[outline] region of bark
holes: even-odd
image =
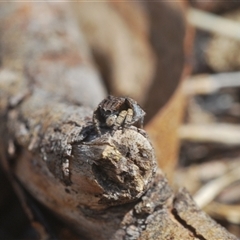
[[[0,26],[1,37],[0,42],[1,46],[0,53],[2,69],[8,69],[12,71],[19,71],[21,76],[28,79],[26,83],[30,88],[37,87],[43,89],[53,95],[57,95],[66,101],[85,106],[96,107],[99,102],[105,97],[106,93],[101,83],[100,77],[93,64],[88,46],[73,20],[71,11],[67,4],[56,4],[50,3],[37,3],[27,4],[1,3],[0,16],[1,23]],[[79,92],[79,89],[88,89],[88,91],[83,91]],[[44,15],[39,13],[44,11]]]
[[[88,106],[95,106],[104,95],[100,80],[91,62],[91,58],[86,51],[86,45],[76,30],[76,27],[66,4],[40,3],[42,4],[30,3],[7,4],[1,3],[0,10],[1,59],[2,65],[0,73],[0,101],[1,163],[8,175],[14,186],[22,186],[41,203],[49,208],[67,224],[77,231],[80,239],[236,239],[198,209],[186,191],[182,190],[175,194],[169,186],[166,179],[160,169],[156,169],[156,162],[153,149],[145,131],[132,126],[124,131],[120,130],[112,131],[105,129],[103,135],[98,134],[92,122],[92,109]],[[38,232],[42,231],[40,238],[47,237],[45,231],[38,226]],[[24,195],[24,191],[18,191],[18,196]]]

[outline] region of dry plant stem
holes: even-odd
[[[196,8],[204,10],[208,12],[223,12],[230,11],[230,10],[238,8],[240,3],[237,1],[206,1],[198,0],[195,0],[191,1],[191,3]]]
[[[175,183],[179,186],[183,186],[187,188],[190,193],[198,192],[196,191],[201,188],[203,182],[208,182],[225,174],[234,168],[238,167],[239,165],[240,158],[232,158],[230,162],[228,157],[223,159],[215,159],[217,160],[212,159],[211,162],[205,162],[201,164],[195,165],[189,166],[191,167],[178,168],[175,175]],[[224,196],[227,195],[222,201],[231,201],[233,198],[234,200],[239,199],[240,192],[239,195],[236,190],[232,190],[237,194],[233,196],[226,193],[225,192]]]
[[[207,75],[207,74],[193,76],[185,82],[183,88],[184,92],[188,95],[205,94],[210,94],[216,92],[221,89],[223,88],[240,87],[240,82],[239,80],[240,76],[240,72],[231,72],[229,73],[223,73]]]
[[[228,205],[226,204],[213,201],[205,207],[204,208],[204,209],[208,214],[216,219],[219,219],[226,220],[234,224],[240,224],[240,205]]]
[[[216,15],[199,10],[193,8],[189,8],[187,17],[189,22],[194,26],[203,30],[208,31],[212,33],[216,33],[219,34],[235,39],[240,40],[240,27],[238,23],[234,21],[220,17]]]
[[[199,142],[211,142],[223,144],[232,146],[236,146],[240,144],[240,128],[238,125],[228,124],[222,124],[218,123],[220,124],[186,124],[181,126],[179,130],[179,135],[182,140],[194,141]]]
[[[234,168],[234,169],[228,172],[224,175],[218,178],[211,181],[205,185],[194,195],[194,199],[198,205],[199,206],[202,208],[211,202],[223,189],[232,183],[236,182],[236,181],[240,180],[240,174],[239,176],[240,168],[239,166],[238,168]]]

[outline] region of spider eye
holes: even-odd
[[[112,113],[112,111],[110,110],[105,110],[104,114],[105,114],[106,117],[110,116]]]

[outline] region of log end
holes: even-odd
[[[73,156],[75,163],[81,161],[82,169],[86,169],[85,174],[89,172],[88,176],[95,189],[94,192],[100,192],[97,197],[99,198],[99,203],[107,206],[117,205],[133,201],[141,197],[148,188],[155,173],[157,168],[156,161],[153,148],[144,131],[132,126],[133,127],[123,130],[119,130],[112,132],[107,132],[103,135],[94,139],[77,145],[73,145]],[[71,181],[77,184],[78,180],[79,172],[73,171],[71,177]]]

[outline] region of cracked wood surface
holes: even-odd
[[[1,68],[0,72],[1,162],[6,171],[39,201],[50,209],[56,214],[68,225],[77,231],[81,239],[192,239],[236,239],[196,207],[193,201],[186,191],[182,190],[175,194],[169,186],[166,179],[161,170],[156,168],[156,163],[153,149],[145,132],[133,126],[124,131],[118,130],[113,132],[106,130],[100,137],[93,126],[92,119],[93,108],[106,95],[96,71],[91,63],[91,58],[87,51],[87,46],[81,38],[79,34],[66,4],[43,3],[39,4],[34,3],[0,4],[0,24]],[[44,17],[40,13],[45,12]]]

